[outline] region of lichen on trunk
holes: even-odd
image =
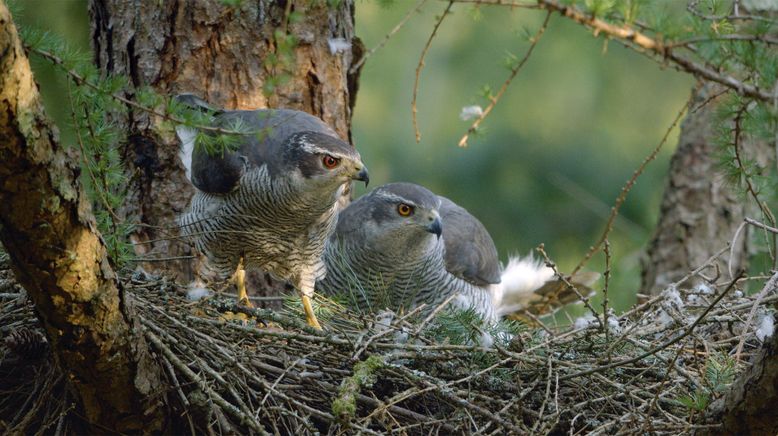
[[[34,302],[36,310],[60,365],[65,369],[76,392],[86,421],[95,428],[108,428],[123,432],[137,432],[142,428],[161,430],[167,418],[151,394],[161,388],[156,366],[151,360],[130,303],[124,298],[100,237],[95,231],[94,219],[88,202],[78,184],[74,152],[59,145],[56,131],[47,120],[29,64],[6,6],[0,1],[0,146],[0,201],[4,206],[0,211],[0,239],[9,253],[16,276]]]

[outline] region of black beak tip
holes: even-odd
[[[365,182],[365,187],[367,187],[369,183],[369,176],[368,172],[366,168],[364,168],[358,172],[355,178],[355,179],[361,181]]]

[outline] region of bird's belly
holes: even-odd
[[[310,281],[310,276],[316,279],[325,274],[321,258],[325,240],[334,222],[331,209],[320,215],[314,208],[287,207],[273,202],[267,193],[249,192],[242,187],[228,195],[215,195],[199,192],[193,197],[189,212],[181,217],[182,234],[193,239],[198,249],[208,257],[209,263],[223,275],[232,274],[242,257],[245,268],[259,268],[280,279],[294,281],[299,278]]]

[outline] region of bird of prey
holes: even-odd
[[[424,303],[427,314],[454,295],[452,303],[462,309],[473,309],[487,321],[494,322],[501,316],[526,307],[532,302],[540,299],[554,276],[553,270],[531,259],[511,259],[505,268],[501,267],[493,240],[481,222],[463,208],[446,198],[435,194],[421,186],[408,183],[393,183],[379,187],[354,202],[341,213],[335,233],[330,238],[324,256],[329,274],[316,286],[319,291],[331,295],[344,293],[354,295],[359,306],[375,311],[388,307],[395,310],[400,308],[411,309]]]
[[[181,158],[191,182],[197,189],[189,208],[179,219],[182,235],[193,240],[197,249],[206,255],[212,267],[224,277],[233,273],[238,289],[238,301],[249,305],[244,282],[245,268],[260,268],[278,278],[290,282],[300,292],[309,326],[320,328],[310,302],[316,280],[324,276],[326,270],[322,258],[325,242],[335,227],[336,219],[352,180],[368,181],[368,173],[358,152],[318,118],[300,111],[280,109],[240,110],[229,111],[211,107],[204,101],[190,94],[175,97],[177,103],[203,112],[209,119],[209,127],[231,130],[237,125],[250,130],[246,133],[241,132],[233,147],[211,155],[199,144],[198,135],[214,136],[221,133],[179,125],[176,130],[182,145]]]

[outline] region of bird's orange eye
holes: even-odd
[[[407,204],[402,203],[400,204],[399,204],[397,208],[398,214],[404,217],[407,217],[413,214],[414,209],[413,206],[411,206]]]
[[[328,169],[332,169],[338,166],[339,162],[340,164],[340,159],[337,158],[330,155],[326,155],[322,158],[322,162],[324,166]]]

